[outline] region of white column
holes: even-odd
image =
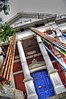
[[[1,67],[3,60],[3,55],[0,55],[0,65]],[[0,46],[0,54],[2,53],[2,48]]]
[[[28,66],[25,55],[23,48],[23,47],[20,41],[17,41],[17,44],[20,58],[23,71],[24,75],[24,79],[25,77],[24,81],[27,93],[28,99],[38,99],[34,86],[33,80],[31,76],[30,75],[29,69]]]
[[[66,91],[64,85],[62,83],[60,78],[56,69],[54,69],[54,68],[51,61],[45,48],[43,45],[43,43],[40,37],[38,35],[37,37],[37,41],[42,54],[46,64],[49,75],[51,80],[56,94],[59,94]]]
[[[37,41],[42,54],[46,64],[48,72],[51,72],[56,71],[53,66],[51,61],[45,48],[43,45],[43,43],[40,37],[38,35],[37,37]]]
[[[12,75],[10,83],[10,88],[11,86],[14,90],[15,88],[15,83],[13,73],[12,74]]]

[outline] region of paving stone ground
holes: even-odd
[[[1,86],[3,85],[1,83],[0,85],[0,99],[24,99],[24,97],[22,91],[15,89],[8,85]]]
[[[24,97],[22,91],[20,91],[11,87],[12,86],[6,85],[2,86],[0,83],[0,99],[24,99]],[[52,96],[54,97],[46,98],[49,99],[66,99],[66,92],[65,92],[63,93],[62,93],[58,95]]]
[[[65,92],[63,93],[62,93],[58,95],[48,98],[46,99],[66,99],[66,92]]]

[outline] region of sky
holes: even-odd
[[[9,15],[6,16],[3,12],[0,12],[0,17],[2,17],[3,21],[7,21],[8,20],[15,15],[17,15],[15,14],[22,11],[27,12],[39,12],[40,14],[40,12],[44,13],[55,14],[61,15],[62,14],[66,14],[66,0],[9,0],[10,10]]]

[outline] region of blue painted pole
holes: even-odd
[[[47,48],[49,47],[46,47],[43,43],[43,45],[46,49],[57,61],[58,63],[59,61],[59,64],[64,68],[62,69],[66,70],[66,65],[61,62],[52,52]]]
[[[62,33],[66,38],[66,34],[62,32]]]

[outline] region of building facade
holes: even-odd
[[[53,41],[49,42],[47,39],[47,42],[45,38],[43,41],[43,38],[39,35],[35,33],[32,29],[35,29],[41,33],[47,32],[47,30],[52,30],[56,31],[56,35],[55,32],[51,33],[48,35],[51,39],[51,36],[54,40],[54,38],[58,39],[57,38],[63,43],[66,44],[65,42],[66,40],[65,38],[61,38],[62,34],[62,32],[66,33],[65,20],[66,22],[66,18],[64,15],[64,19],[62,16],[58,18],[57,19],[56,15],[49,14],[37,13],[27,13],[21,12],[23,13],[18,13],[17,15],[7,22],[10,25],[14,28],[16,29],[16,46],[15,57],[13,69],[13,75],[12,80],[11,82],[13,87],[17,89],[22,91],[24,96],[22,99],[43,99],[48,98],[52,99],[52,97],[59,99],[59,94],[61,98],[62,99],[65,99],[63,98],[62,98],[62,94],[63,94],[65,98],[66,86],[66,72],[65,68],[66,66],[66,62],[65,58],[66,58],[64,55],[60,54],[60,51],[58,51],[57,47],[59,44],[57,45],[55,50],[53,50],[55,46],[53,48],[51,44],[49,44]],[[53,54],[52,54],[47,50],[45,46],[47,46],[49,49]],[[53,56],[54,54],[57,58],[57,59]],[[66,52],[65,48],[64,46],[64,49]],[[61,47],[60,45],[59,47]]]

